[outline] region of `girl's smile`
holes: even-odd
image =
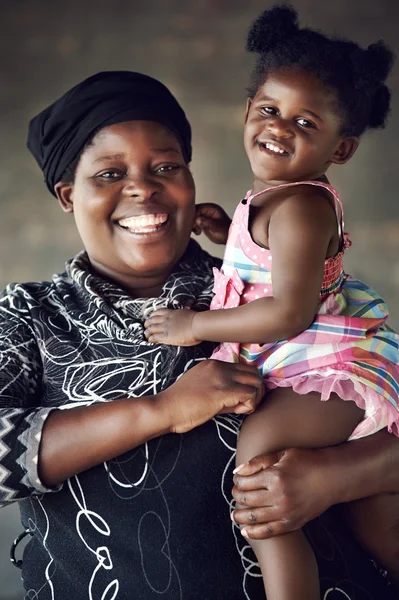
[[[286,68],[271,74],[259,89],[254,98],[248,100],[244,136],[244,144],[255,177],[254,191],[281,183],[304,180],[313,180],[322,177],[332,162],[346,162],[357,147],[357,138],[346,138],[341,134],[342,120],[339,110],[337,98],[318,78],[304,71],[291,68]]]

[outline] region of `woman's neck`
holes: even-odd
[[[96,264],[93,260],[90,261],[92,273],[121,288],[129,295],[133,298],[157,298],[161,293],[166,280],[170,273],[164,273],[157,276],[149,277],[140,277],[136,275],[132,276],[106,269],[103,265]]]

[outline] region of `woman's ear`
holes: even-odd
[[[353,155],[357,149],[359,145],[360,140],[356,137],[346,137],[342,138],[331,159],[332,163],[340,165],[345,164]]]
[[[73,213],[73,184],[66,184],[62,182],[58,182],[55,186],[54,190],[56,194],[60,205],[62,209],[65,213]]]
[[[251,98],[247,98],[246,107],[245,115],[244,124],[246,124],[248,117],[250,108],[252,103],[252,99]]]

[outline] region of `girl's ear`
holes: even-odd
[[[353,155],[357,149],[359,145],[360,140],[356,137],[346,137],[342,138],[331,159],[332,163],[340,165],[345,164]]]
[[[59,181],[55,186],[55,191],[60,205],[62,209],[65,213],[73,213],[73,184],[66,184]]]
[[[246,124],[248,117],[250,108],[252,103],[252,99],[251,98],[247,98],[246,107],[245,115],[244,124]]]

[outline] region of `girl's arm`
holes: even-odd
[[[267,232],[267,223],[263,224],[263,229],[273,256],[272,277],[273,296],[259,299],[236,308],[209,311],[198,313],[191,311],[173,311],[162,309],[154,313],[145,325],[147,339],[151,342],[179,345],[193,345],[203,340],[248,343],[268,343],[295,336],[310,325],[317,310],[319,295],[324,273],[324,263],[328,248],[337,227],[335,214],[326,198],[317,191],[307,189],[306,193],[297,193],[284,200],[273,212]],[[262,223],[256,222],[256,229],[262,231]]]
[[[255,457],[235,475],[233,493],[235,500],[246,507],[233,513],[233,517],[236,522],[245,526],[249,536],[254,539],[262,539],[289,532],[299,528],[322,513],[333,505],[387,492],[399,492],[399,439],[394,435],[384,430],[373,435],[336,446],[319,449],[291,449],[272,454]]]
[[[199,235],[203,232],[214,244],[226,244],[229,230],[232,221],[222,207],[214,203],[200,203],[195,206],[196,213],[194,226],[192,230],[195,235]]]

